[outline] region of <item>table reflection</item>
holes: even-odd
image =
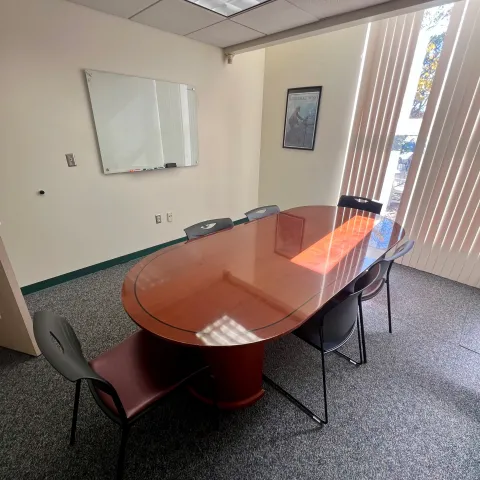
[[[195,334],[205,345],[214,346],[218,346],[239,345],[252,343],[261,340],[258,336],[245,328],[227,315],[223,315],[221,318],[210,324],[200,331]]]
[[[377,221],[375,218],[355,215],[337,228],[291,259],[291,262],[314,271],[325,275],[329,272],[355,248],[374,228]]]

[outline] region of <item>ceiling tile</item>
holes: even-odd
[[[225,47],[261,37],[263,34],[229,20],[225,20],[221,22],[188,35],[188,37],[202,42],[211,44],[220,47]]]
[[[317,17],[318,19],[325,18],[343,13],[357,10],[374,5],[388,2],[390,0],[344,0],[340,1],[336,0],[287,0],[291,3]]]
[[[236,22],[266,34],[270,34],[316,21],[316,17],[293,5],[285,0],[277,0],[270,3],[253,9],[247,12],[239,14],[232,18],[232,21]]]
[[[71,2],[89,7],[93,9],[105,12],[114,15],[126,18],[128,18],[154,3],[157,0],[70,0]]]
[[[185,35],[222,21],[225,17],[190,3],[183,0],[162,0],[132,18],[131,20],[166,31],[181,35]]]

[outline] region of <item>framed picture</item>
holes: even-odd
[[[314,150],[317,123],[322,89],[321,85],[316,87],[293,88],[288,90],[287,95],[283,142],[283,148],[307,150]]]

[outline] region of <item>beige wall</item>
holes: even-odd
[[[259,195],[259,204],[278,204],[282,209],[309,204],[336,204],[338,198],[361,64],[361,60],[367,32],[368,25],[360,26],[281,45],[266,49],[262,138]],[[315,86],[323,86],[315,147],[315,151],[301,151],[282,148],[286,96],[288,88]]]
[[[0,20],[0,216],[3,238],[20,285],[29,284],[183,236],[183,227],[203,219],[219,216],[242,217],[244,212],[258,204],[258,174],[260,150],[264,62],[264,50],[236,57],[233,65],[226,65],[220,49],[91,10],[62,0],[2,0]],[[147,77],[191,84],[198,90],[200,162],[198,167],[134,174],[103,175],[83,72],[85,68]],[[154,214],[173,212],[174,222],[155,225]],[[75,153],[78,167],[67,168],[64,153]],[[47,191],[43,198],[35,194],[40,189]]]

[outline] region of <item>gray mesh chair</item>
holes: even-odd
[[[377,201],[363,197],[347,195],[342,195],[340,198],[337,206],[344,207],[361,210],[369,212],[376,214],[380,214],[383,204]]]
[[[270,205],[268,206],[263,206],[249,211],[245,213],[245,215],[248,219],[250,221],[256,220],[272,215],[277,214],[281,211],[277,205]]]
[[[75,442],[76,427],[82,380],[86,381],[93,396],[100,409],[112,420],[120,426],[122,432],[116,479],[122,478],[126,444],[130,427],[148,411],[157,406],[159,402],[198,373],[207,369],[194,350],[183,348],[162,340],[142,330],[132,335],[115,347],[89,362],[84,357],[80,343],[72,327],[65,319],[47,311],[35,312],[33,325],[35,338],[42,353],[53,368],[68,380],[76,384],[72,423],[70,437],[70,446]]]
[[[387,304],[388,314],[389,332],[392,333],[391,303],[390,282],[390,272],[395,260],[405,255],[413,249],[414,245],[414,241],[410,240],[398,247],[392,255],[379,260],[376,264],[380,265],[380,278],[367,288],[363,293],[362,298],[362,302],[367,301],[378,295],[385,285],[387,290]]]
[[[220,218],[218,219],[214,219],[208,220],[195,224],[184,229],[185,234],[186,233],[188,240],[191,240],[215,233],[224,230],[232,228],[234,227],[233,221],[229,218]]]
[[[357,366],[366,363],[365,342],[363,323],[363,314],[361,308],[361,300],[363,292],[377,280],[380,274],[380,264],[375,264],[361,275],[355,283],[355,288],[353,292],[341,292],[324,306],[299,328],[292,333],[321,352],[324,401],[324,419],[322,419],[272,380],[264,375],[264,380],[316,422],[322,425],[328,423],[327,391],[325,367],[325,354],[335,352]],[[356,361],[338,351],[354,334],[355,330],[357,331],[360,360]]]

